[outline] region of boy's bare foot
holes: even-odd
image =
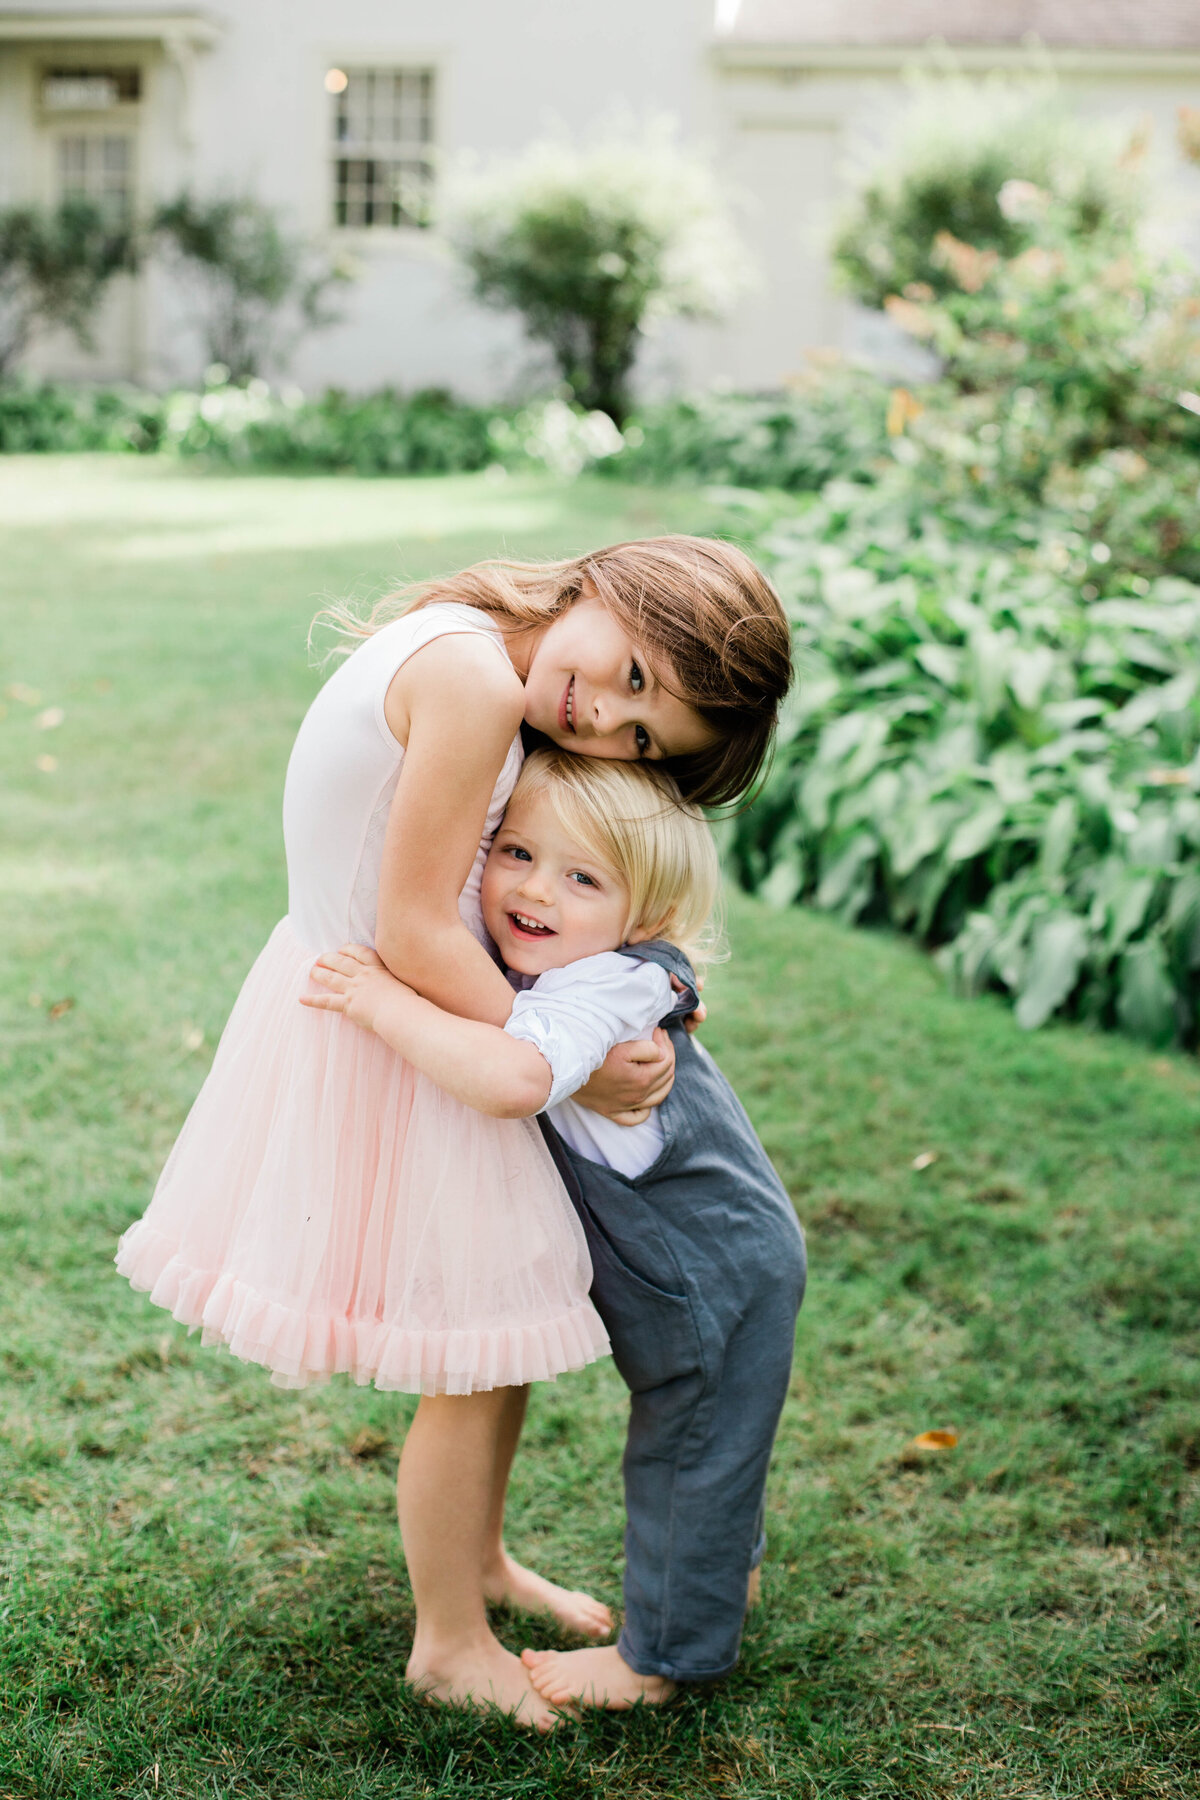
[[[748,1582],[746,1606],[748,1610],[758,1605],[761,1600],[762,1574],[761,1565],[758,1565],[751,1570]]]
[[[608,1607],[582,1591],[567,1590],[519,1564],[504,1551],[500,1567],[484,1577],[484,1596],[493,1603],[503,1603],[525,1612],[551,1615],[567,1630],[582,1636],[599,1639],[609,1635],[613,1628],[613,1619]]]
[[[406,1669],[406,1679],[423,1698],[453,1705],[474,1707],[483,1713],[493,1708],[508,1714],[517,1724],[546,1734],[560,1722],[554,1707],[532,1687],[530,1675],[519,1660],[493,1638],[440,1658],[428,1653],[419,1656],[415,1647]]]
[[[649,1705],[664,1704],[676,1693],[676,1684],[665,1677],[640,1675],[629,1667],[614,1645],[566,1652],[523,1650],[521,1659],[537,1692],[555,1707],[567,1707],[573,1704],[625,1711],[641,1701]]]

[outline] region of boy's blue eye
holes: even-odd
[[[530,854],[527,850],[520,846],[516,845],[511,845],[506,848],[508,853],[519,859],[523,859],[527,861],[532,861]]]
[[[583,885],[595,886],[596,884],[589,875],[582,871],[577,871],[572,874],[572,879]]]
[[[640,692],[645,687],[644,676],[638,664],[635,660],[631,665],[630,680],[631,686],[634,692]]]

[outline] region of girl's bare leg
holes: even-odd
[[[487,1599],[533,1613],[551,1614],[565,1629],[587,1637],[602,1638],[610,1633],[614,1624],[608,1608],[585,1593],[565,1589],[517,1563],[505,1550],[503,1539],[504,1514],[507,1485],[528,1402],[529,1387],[503,1389],[506,1403],[498,1440],[484,1557],[484,1592]]]
[[[494,1477],[509,1398],[506,1389],[468,1395],[422,1397],[401,1454],[397,1486],[398,1518],[416,1606],[417,1625],[406,1677],[426,1695],[448,1702],[497,1707],[544,1732],[556,1723],[554,1710],[534,1689],[519,1659],[504,1649],[487,1624],[482,1574],[492,1513]]]

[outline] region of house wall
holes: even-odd
[[[206,14],[218,27],[209,46],[186,51],[150,33],[121,41],[89,42],[84,18],[114,16],[95,0],[72,0],[74,40],[0,42],[0,201],[54,197],[53,139],[64,123],[48,117],[38,102],[40,73],[46,66],[134,61],[143,69],[143,98],[121,123],[136,133],[136,198],[143,211],[189,182],[199,192],[248,191],[281,209],[292,224],[350,255],[361,277],[340,296],[343,321],[303,343],[288,374],[305,387],[445,384],[474,397],[519,392],[538,362],[515,321],[469,302],[434,230],[334,230],[332,220],[332,102],[323,85],[329,67],[420,65],[437,70],[436,147],[443,160],[513,151],[556,127],[580,134],[620,117],[677,119],[684,139],[709,152],[729,184],[759,282],[725,326],[674,328],[648,344],[638,370],[643,389],[709,381],[768,388],[801,368],[814,348],[889,354],[888,335],[836,293],[826,251],[830,227],[862,168],[884,155],[911,96],[897,60],[825,51],[818,60],[767,48],[739,61],[712,38],[713,0],[605,0],[603,7],[549,0],[448,0],[338,0],[246,0]],[[195,327],[197,298],[157,267],[113,285],[90,354],[61,334],[38,343],[28,362],[33,370],[68,376],[130,377],[156,385],[197,378],[205,358]],[[1200,58],[1141,59],[1142,67],[1065,68],[1063,94],[1085,115],[1153,118],[1156,148],[1173,196],[1170,231],[1200,254],[1200,172],[1184,167],[1173,145],[1176,106],[1200,104]],[[35,0],[25,11],[61,19],[58,9]],[[111,116],[78,124],[108,129]]]
[[[334,243],[356,263],[360,278],[339,297],[345,320],[304,344],[291,373],[304,386],[444,383],[472,396],[504,390],[530,356],[515,323],[470,304],[433,230],[332,230],[332,101],[322,82],[329,67],[420,65],[437,70],[436,145],[442,159],[515,150],[555,127],[584,132],[618,117],[673,117],[692,136],[703,127],[703,43],[711,15],[707,0],[606,0],[603,8],[561,4],[563,0],[470,0],[338,0],[245,0],[222,14],[218,42],[195,53],[188,80],[158,46],[133,46],[148,71],[140,128],[141,198],[146,205],[191,180],[198,191],[245,190],[280,208],[295,226]],[[171,294],[160,276],[141,277],[137,329],[116,332],[106,323],[99,357],[82,358],[59,340],[40,346],[34,366],[131,375],[156,383],[195,376],[203,363],[186,294]],[[82,30],[74,44],[4,46],[0,53],[0,109],[14,150],[0,182],[11,197],[48,190],[31,172],[44,150],[45,122],[37,117],[37,70],[48,61],[115,61],[116,46],[89,46]],[[103,13],[95,3],[71,11]]]

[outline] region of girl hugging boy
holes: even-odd
[[[539,750],[525,762],[482,874],[483,918],[518,990],[504,1028],[453,1017],[393,978],[373,952],[355,945],[319,960],[312,974],[325,993],[301,996],[304,1005],[336,1011],[384,1040],[447,1092],[487,1115],[545,1118],[588,1239],[593,1268],[592,1292],[633,1398],[624,1468],[627,1518],[624,1628],[616,1647],[523,1654],[535,1690],[558,1707],[580,1702],[617,1709],[668,1698],[678,1683],[712,1681],[731,1671],[764,1543],[763,1501],[768,1460],[787,1386],[805,1274],[803,1240],[790,1202],[727,1081],[679,1023],[697,1004],[695,967],[703,956],[717,895],[718,863],[708,826],[668,782],[643,768]],[[585,1109],[572,1099],[616,1044],[645,1037],[664,1019],[677,1034],[675,1083],[665,1103],[628,1128]]]
[[[787,1371],[803,1275],[802,1241],[785,1197],[727,1086],[679,1022],[697,1004],[690,962],[713,898],[712,844],[693,806],[726,804],[750,788],[764,760],[791,672],[788,626],[768,581],[741,551],[719,542],[677,536],[618,545],[558,564],[481,563],[341,625],[358,643],[309,707],[289,761],[283,805],[289,908],[247,976],[203,1085],[144,1214],[120,1240],[117,1268],[178,1319],[294,1388],[338,1374],[421,1396],[399,1463],[398,1513],[418,1618],[407,1678],[432,1699],[496,1707],[547,1730],[573,1698],[619,1706],[723,1673],[735,1658],[748,1574],[760,1552],[762,1480]],[[612,1629],[607,1607],[517,1564],[503,1546],[504,1498],[531,1380],[551,1379],[608,1353],[610,1344],[633,1397],[625,1471],[629,1515],[625,1627],[617,1647],[518,1659],[492,1633],[485,1604],[502,1599],[597,1641]],[[532,762],[519,790],[525,724],[556,748]],[[484,910],[489,924],[520,993],[497,964]],[[317,966],[322,950],[361,944]]]

